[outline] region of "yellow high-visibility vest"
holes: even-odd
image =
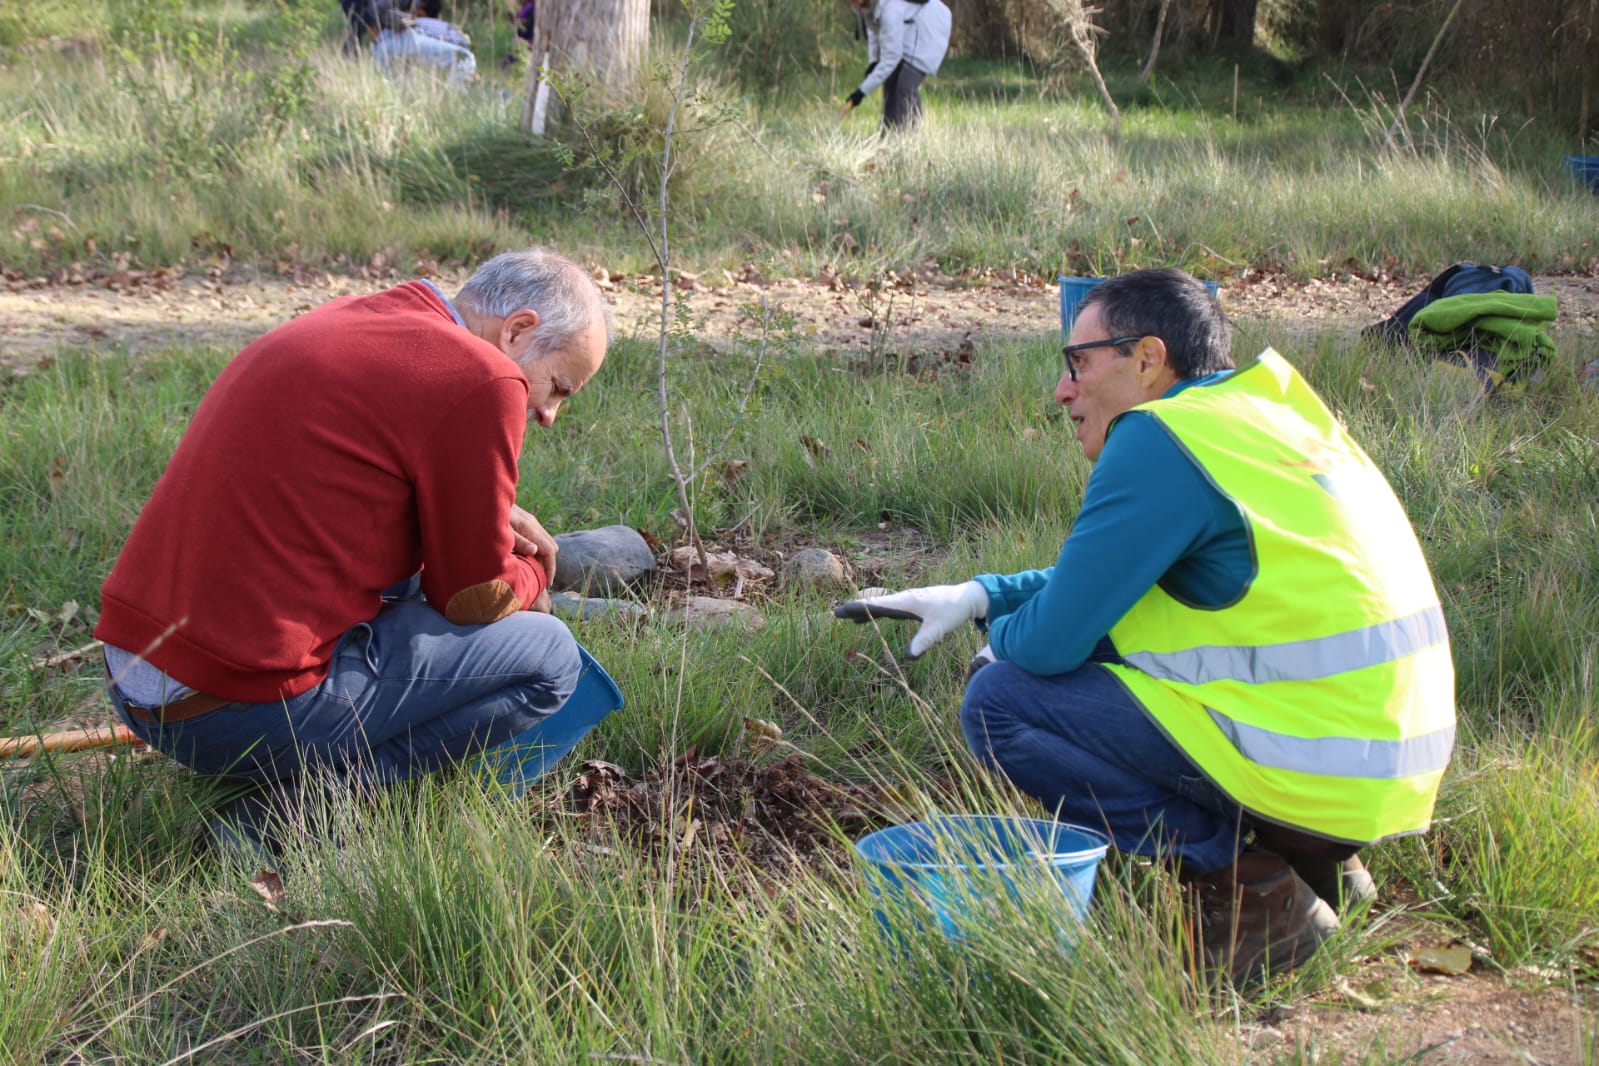
[[[1426,829],[1455,738],[1454,675],[1444,618],[1429,570],[1409,519],[1385,478],[1300,375],[1277,353],[1267,348],[1255,364],[1218,383],[1141,405],[1243,515],[1254,561],[1254,575],[1236,601],[1213,608],[1182,602],[1156,585],[1112,629],[1110,635],[1126,664],[1109,667],[1168,735],[1217,786],[1255,816],[1359,845]]]

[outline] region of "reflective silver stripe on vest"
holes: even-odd
[[[1314,680],[1400,659],[1448,640],[1442,608],[1436,604],[1404,618],[1310,640],[1251,646],[1204,646],[1172,652],[1137,652],[1125,655],[1124,661],[1156,679],[1197,686],[1216,681],[1238,681],[1248,683]]]
[[[1303,773],[1361,779],[1397,779],[1444,770],[1449,760],[1457,730],[1453,724],[1434,732],[1401,740],[1375,740],[1341,737],[1306,738],[1287,735],[1230,719],[1211,708],[1206,708],[1212,719],[1243,757],[1260,766]]]

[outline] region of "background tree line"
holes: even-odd
[[[1102,54],[1145,60],[1160,27],[1160,62],[1207,56],[1256,57],[1283,65],[1283,71],[1334,64],[1352,67],[1382,84],[1409,82],[1457,0],[1100,0],[1089,8],[1102,33]],[[1599,128],[1599,107],[1593,98],[1599,77],[1599,0],[1464,0],[1428,70],[1429,83],[1453,94],[1469,91],[1473,100],[1514,105],[1527,116],[1585,135]],[[741,76],[753,87],[781,83],[786,75],[819,63],[848,31],[851,16],[843,0],[739,0],[733,14],[732,44]],[[1071,67],[1073,52],[1066,30],[1071,5],[1063,0],[948,0],[955,14],[954,55],[1022,59],[1047,75]],[[677,0],[653,0],[659,14],[677,10]]]

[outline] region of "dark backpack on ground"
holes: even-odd
[[[1422,308],[1440,299],[1464,294],[1502,292],[1530,294],[1534,291],[1530,274],[1520,267],[1505,265],[1484,265],[1462,262],[1453,265],[1432,279],[1426,288],[1409,300],[1391,316],[1362,330],[1363,339],[1391,347],[1409,349],[1414,347],[1410,326],[1411,321]],[[1446,354],[1451,360],[1470,367],[1489,389],[1498,382],[1497,353],[1490,348],[1472,344],[1469,348]]]

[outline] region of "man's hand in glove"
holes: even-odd
[[[975,580],[960,584],[922,587],[892,594],[847,602],[834,608],[834,617],[859,622],[882,618],[919,620],[922,624],[909,645],[909,658],[917,658],[939,640],[964,624],[986,617],[989,605],[986,590]]]

